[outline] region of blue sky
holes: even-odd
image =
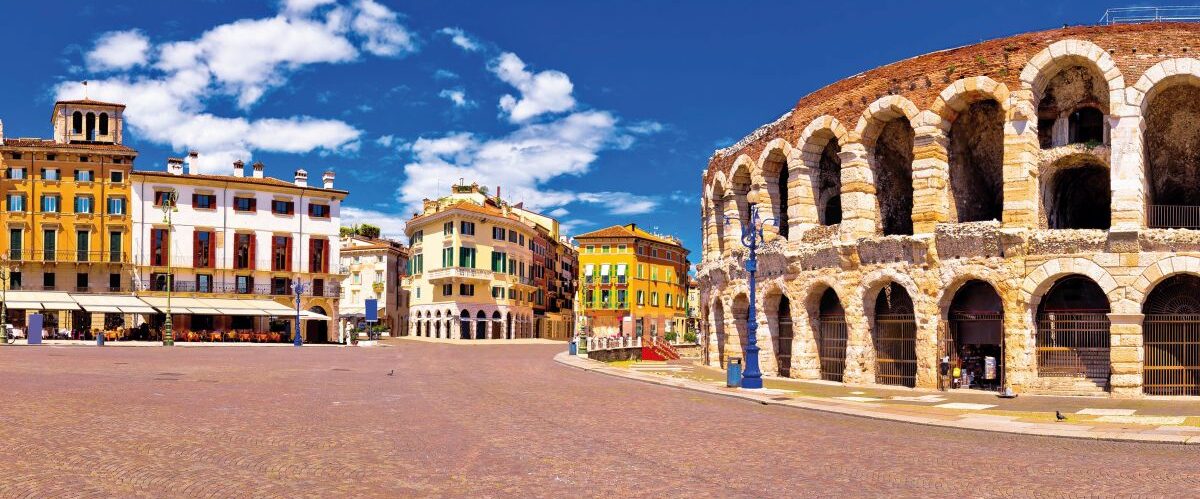
[[[553,213],[576,233],[628,221],[680,236],[693,252],[699,247],[700,175],[714,149],[730,144],[785,112],[803,95],[846,76],[906,57],[1020,32],[1095,22],[1109,4],[1020,2],[970,5],[962,2],[570,1],[347,0],[111,2],[60,1],[7,3],[0,27],[6,62],[0,71],[1,115],[6,137],[50,136],[48,116],[55,97],[81,97],[80,80],[89,80],[90,97],[128,103],[126,142],[140,151],[137,169],[163,169],[166,157],[197,149],[204,171],[229,173],[233,159],[264,161],[268,175],[290,179],[295,168],[306,168],[314,180],[326,169],[336,170],[338,187],[350,190],[343,218],[383,225],[385,233],[397,234],[422,198],[440,196],[460,177],[502,189],[503,196]]]

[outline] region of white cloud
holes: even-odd
[[[139,30],[109,32],[101,35],[92,50],[86,54],[86,62],[89,69],[95,71],[125,70],[138,66],[145,65],[148,61],[150,46],[149,39]]]
[[[557,218],[561,218],[569,214],[568,210],[560,207],[550,211],[545,214],[549,215],[549,216]]]
[[[437,32],[451,37],[451,42],[462,49],[468,51],[472,52],[480,50],[481,48],[480,44],[467,34],[460,28],[445,27]]]
[[[663,124],[653,121],[642,121],[629,125],[626,129],[632,133],[640,135],[648,135],[658,133],[664,130],[666,128]]]
[[[453,102],[454,106],[458,108],[475,107],[475,102],[467,99],[463,90],[457,89],[443,89],[438,95]]]
[[[232,96],[243,111],[258,103],[268,91],[286,84],[294,71],[313,64],[342,64],[360,59],[359,48],[373,55],[394,56],[416,50],[413,38],[399,22],[397,13],[372,0],[358,0],[351,5],[341,5],[333,0],[287,0],[280,4],[281,14],[270,18],[238,20],[211,28],[195,39],[167,42],[154,47],[137,30],[105,35],[85,57],[90,65],[123,69],[127,72],[90,83],[90,97],[128,104],[124,118],[140,138],[170,146],[177,151],[195,149],[201,153],[198,171],[225,171],[233,159],[249,160],[253,151],[300,153],[347,153],[359,150],[362,132],[345,122],[306,116],[252,119],[243,116],[223,117],[207,112],[209,101]],[[82,91],[76,84],[62,83],[55,89],[58,99],[82,98]],[[113,47],[134,47],[123,51]]]
[[[444,69],[439,69],[434,73],[433,78],[436,80],[440,80],[455,79],[459,78],[459,75],[451,71]]]
[[[575,100],[572,95],[573,85],[566,74],[555,70],[549,70],[533,73],[527,70],[523,61],[516,55],[508,51],[493,61],[490,68],[501,80],[517,89],[521,93],[519,98],[505,94],[500,100],[500,108],[508,114],[511,122],[518,123],[545,113],[557,113],[567,111],[575,106]]]
[[[395,239],[403,241],[407,241],[404,230],[407,219],[404,215],[388,213],[375,210],[346,206],[341,206],[340,211],[341,222],[345,227],[365,223],[379,227],[382,237]]]
[[[396,141],[396,137],[391,134],[378,137],[375,141],[375,144],[385,148],[390,148]]]

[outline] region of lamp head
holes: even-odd
[[[755,205],[759,203],[759,193],[756,189],[752,191],[748,192],[746,196],[746,200],[748,204],[755,204]]]

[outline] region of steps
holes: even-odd
[[[644,342],[642,348],[642,360],[664,361],[677,360],[680,358],[678,353],[669,343],[653,340],[654,341]]]
[[[1103,378],[1069,377],[1047,377],[1038,379],[1030,387],[1034,393],[1045,395],[1070,396],[1102,396],[1107,394],[1107,379]]]

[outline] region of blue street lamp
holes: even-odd
[[[301,297],[304,290],[304,284],[297,278],[293,285],[293,291],[295,296],[296,310],[293,345],[296,347],[301,347],[303,343],[302,341],[300,328],[301,316]]]
[[[749,304],[747,318],[747,346],[744,353],[745,357],[745,369],[742,376],[741,387],[747,389],[759,389],[763,387],[762,375],[759,365],[759,350],[756,337],[758,326],[756,318],[756,287],[757,247],[764,240],[763,226],[775,224],[775,218],[760,219],[756,193],[752,193],[747,196],[747,201],[750,205],[750,215],[748,225],[741,227],[741,242],[749,251],[749,255],[745,265],[749,278]],[[727,216],[724,223],[729,224],[729,220]]]

